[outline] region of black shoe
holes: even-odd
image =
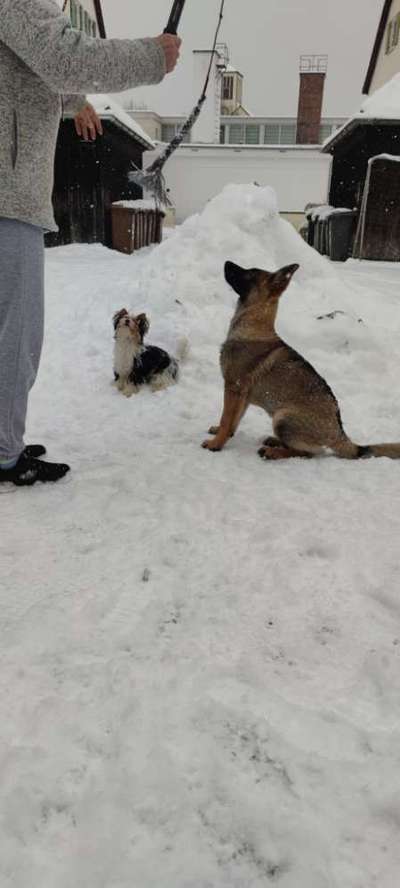
[[[18,462],[13,468],[0,470],[0,482],[11,482],[18,486],[32,486],[36,481],[47,482],[55,482],[64,476],[71,469],[67,464],[50,463],[28,456],[23,452],[19,458]]]
[[[46,454],[46,448],[42,445],[27,445],[24,450],[25,455],[29,457],[38,458]]]

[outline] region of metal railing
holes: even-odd
[[[300,73],[327,73],[328,65],[328,55],[301,55],[300,60]]]

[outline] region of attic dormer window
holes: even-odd
[[[223,87],[223,98],[226,100],[233,100],[233,76],[224,76]]]

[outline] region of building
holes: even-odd
[[[176,221],[180,223],[190,216],[203,210],[206,204],[228,184],[233,183],[244,184],[252,182],[262,186],[271,186],[276,192],[281,215],[298,229],[304,224],[304,208],[309,201],[315,204],[326,203],[330,172],[330,158],[322,154],[318,146],[223,145],[217,144],[185,144],[171,156],[165,168],[166,183],[176,212]],[[155,158],[160,148],[145,155],[145,166],[149,165]]]
[[[220,144],[261,145],[280,145],[287,146],[296,144],[297,134],[297,118],[283,117],[279,118],[273,117],[250,117],[245,120],[240,120],[236,117],[226,116],[221,116],[220,127]],[[318,126],[318,134],[314,143],[322,145],[327,138],[345,123],[345,118],[322,118]]]
[[[139,168],[143,167],[143,153],[154,147],[154,143],[123,109],[108,96],[96,95],[88,97],[102,121],[103,136],[88,142],[78,138],[72,117],[65,117],[60,125],[55,164],[55,184],[53,198],[56,219],[59,229],[58,233],[46,235],[47,246],[56,246],[77,242],[88,243],[98,242],[112,247],[111,207],[114,202],[126,199],[140,198],[143,192],[129,183],[128,176],[133,164]]]
[[[393,243],[392,237],[399,229],[400,221],[396,218],[400,211],[398,199],[393,199],[398,190],[397,179],[400,174],[400,165],[398,161],[400,154],[400,0],[385,0],[363,89],[366,97],[360,111],[345,123],[324,145],[322,151],[333,158],[329,200],[332,206],[356,209],[358,213],[358,229],[355,241],[355,254],[367,258],[383,258],[400,259],[400,243]],[[375,178],[379,179],[379,188],[375,186]],[[395,165],[390,158],[396,158]]]
[[[305,63],[301,60],[299,105],[305,141],[299,145],[299,127],[297,118],[253,117],[243,104],[243,78],[240,72],[228,64],[226,48],[222,44],[214,61],[214,70],[205,110],[187,142],[169,158],[165,171],[166,181],[175,210],[177,222],[182,222],[191,214],[201,212],[207,202],[228,183],[256,182],[260,185],[271,185],[276,191],[281,214],[298,228],[304,223],[304,209],[307,202],[324,203],[327,199],[331,159],[320,154],[320,140],[343,123],[341,119],[320,120],[326,69],[326,57],[307,56],[306,71],[301,70]],[[210,52],[199,51],[194,53],[194,97],[200,95],[210,60]],[[159,126],[163,140],[170,141],[182,125],[183,118],[164,118],[153,114],[152,133]],[[133,115],[143,126],[149,123],[149,112],[134,110]],[[159,145],[155,151],[146,155],[145,164],[149,165],[163,148]],[[321,71],[321,59],[325,70]]]
[[[244,79],[242,73],[227,63],[222,79],[221,111],[221,115],[230,117],[234,116],[247,117],[252,115],[243,107],[243,85]]]
[[[383,86],[400,71],[400,0],[385,0],[377,32],[363,89],[364,95],[370,95]]]
[[[142,196],[142,192],[129,183],[128,176],[133,164],[141,169],[143,165],[143,153],[147,150],[154,148],[154,142],[144,130],[109,96],[98,95],[88,97],[101,119],[104,134],[95,141],[86,142],[77,136],[72,115],[64,115],[59,131],[55,163],[55,181],[53,197],[55,216],[59,229],[58,233],[45,235],[48,247],[77,242],[91,243],[98,242],[112,246],[111,207],[113,202]],[[105,38],[106,34],[100,0],[59,0],[64,10],[71,18],[72,25],[92,37]]]
[[[215,79],[217,83],[215,95],[210,98],[210,105],[217,104],[216,118],[209,131],[213,136],[208,139],[199,139],[195,133],[187,135],[186,143],[201,141],[231,145],[278,145],[313,144],[320,145],[347,121],[345,117],[321,118],[322,102],[327,62],[327,56],[303,56],[301,60],[300,73],[299,112],[297,117],[253,116],[243,103],[244,76],[229,64],[229,52],[225,44],[218,44]],[[162,116],[146,108],[127,108],[128,113],[136,120],[154,141],[170,142],[181,128],[185,120],[184,115]],[[194,96],[200,95],[210,52],[194,51],[194,67],[198,68],[200,56],[202,67],[195,75]],[[305,123],[299,134],[298,121],[303,113],[305,117]]]

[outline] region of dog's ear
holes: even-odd
[[[113,318],[113,322],[114,330],[116,330],[118,324],[121,318],[127,315],[128,315],[128,311],[124,308],[114,313]]]
[[[142,341],[144,337],[147,333],[150,327],[149,321],[145,313],[141,313],[143,314],[138,315],[136,319],[139,331]]]
[[[227,282],[237,294],[244,303],[250,291],[255,284],[259,273],[258,269],[246,269],[232,262],[226,262],[224,267],[225,279]]]
[[[299,265],[296,263],[281,268],[270,276],[270,291],[274,294],[278,293],[279,295],[284,292],[290,283],[295,272],[299,269]]]

